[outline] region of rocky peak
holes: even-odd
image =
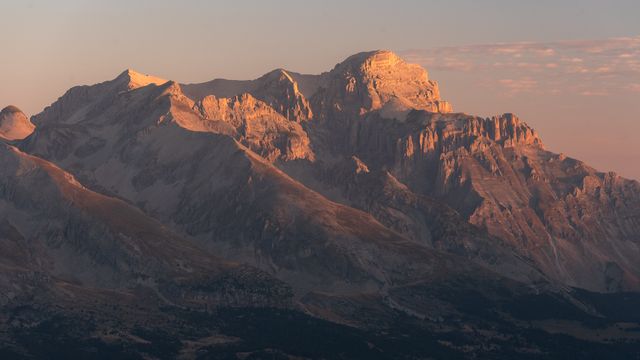
[[[17,106],[9,105],[0,111],[0,137],[9,140],[20,140],[30,135],[34,131],[35,127],[28,118]]]
[[[131,69],[125,69],[114,81],[115,83],[126,86],[129,89],[133,89],[149,85],[150,84],[161,85],[167,82],[168,80],[146,74],[143,74]]]
[[[452,112],[451,105],[441,100],[438,85],[435,81],[429,80],[427,71],[419,65],[407,63],[393,52],[384,50],[365,52],[354,55],[339,64],[327,75],[326,88],[317,95],[317,103],[328,111],[335,110],[358,114],[363,114],[377,110],[385,110],[389,107],[393,108],[395,113],[415,109],[424,110],[432,112]]]
[[[270,106],[287,119],[293,121],[299,122],[311,119],[313,116],[309,102],[300,90],[298,84],[290,73],[282,69],[276,69],[254,80],[238,80],[216,79],[208,82],[195,84],[183,84],[182,87],[186,95],[197,101],[201,100],[210,95],[220,98],[232,98],[247,93],[251,94],[255,98],[264,102]]]
[[[363,76],[374,76],[397,71],[399,67],[412,67],[418,75],[418,80],[424,81],[428,81],[428,74],[426,70],[415,64],[408,64],[396,54],[387,50],[374,50],[376,51],[363,52],[354,54],[335,66],[334,71],[345,71],[360,72]]]
[[[277,69],[266,74],[255,81],[255,88],[250,92],[256,97],[270,105],[289,120],[302,121],[311,119],[313,115],[308,101],[303,94],[299,91],[298,84],[288,72],[282,69]]]
[[[130,69],[127,69],[121,73],[114,79],[96,84],[76,86],[70,89],[53,103],[38,114],[33,116],[32,120],[36,125],[40,126],[46,123],[54,122],[61,123],[74,123],[90,115],[95,115],[99,114],[104,110],[112,106],[116,99],[122,96],[132,90],[144,88],[150,85],[159,87],[166,84],[161,90],[166,91],[181,91],[177,83],[149,75],[142,74]],[[87,113],[80,111],[83,107],[86,111],[91,108],[92,113]]]

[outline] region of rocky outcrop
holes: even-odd
[[[298,84],[286,70],[278,69],[266,74],[255,81],[256,83],[255,87],[250,91],[252,95],[268,104],[289,120],[300,122],[312,119],[313,115],[309,102],[303,94],[299,91]]]
[[[240,142],[271,162],[278,160],[287,161],[298,159],[314,160],[314,155],[310,147],[310,142],[306,133],[298,123],[290,121],[265,103],[256,99],[251,95],[246,93],[232,98],[217,98],[211,95],[206,97],[194,105],[196,109],[205,119],[213,121],[222,121],[232,126],[235,131],[235,136]]]
[[[21,110],[14,106],[8,106],[0,111],[0,138],[8,140],[19,140],[23,139],[32,133],[35,127],[28,118]]]
[[[309,120],[313,118],[313,114],[308,100],[300,91],[297,83],[287,71],[281,69],[277,69],[268,73],[257,79],[249,81],[239,81],[220,79],[213,80],[209,82],[198,84],[189,84],[181,85],[186,95],[197,101],[204,99],[206,96],[210,96],[230,98],[247,93],[267,104],[278,112],[288,120],[298,122]]]

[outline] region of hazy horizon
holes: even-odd
[[[54,3],[39,1],[5,1],[0,7],[5,16],[0,23],[0,32],[12,35],[0,37],[0,46],[6,50],[0,69],[0,106],[16,105],[30,116],[39,112],[73,86],[95,83],[111,79],[127,68],[184,83],[201,82],[217,78],[252,79],[278,67],[308,74],[327,71],[351,54],[372,49],[390,49],[408,60],[423,65],[440,85],[443,98],[450,101],[456,111],[485,116],[508,112],[515,113],[538,131],[549,150],[580,159],[602,171],[615,171],[626,177],[640,179],[640,144],[634,139],[640,131],[640,35],[640,25],[635,18],[640,11],[640,4],[632,1],[585,1],[577,3],[488,1],[481,4],[472,1],[440,2],[403,1],[393,4],[375,1],[304,3],[280,1],[275,5],[257,1],[234,4],[219,2],[190,1],[179,4],[167,1],[127,3],[120,1],[99,4],[76,0],[67,0]]]

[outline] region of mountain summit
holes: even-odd
[[[345,110],[354,107],[348,111],[362,113],[379,109],[394,111],[399,111],[411,109],[418,109],[436,112],[452,112],[450,104],[441,100],[438,85],[435,81],[429,80],[427,71],[417,64],[408,64],[393,52],[380,50],[376,51],[359,53],[348,58],[329,72],[326,90],[326,94],[332,96],[327,100],[334,106]]]
[[[168,80],[153,76],[140,73],[132,69],[126,69],[116,78],[116,82],[123,84],[129,88],[129,89],[133,89],[149,85],[150,84],[161,85],[167,82]]]

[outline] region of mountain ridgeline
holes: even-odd
[[[633,306],[640,291],[640,183],[597,171],[580,161],[547,151],[538,133],[512,113],[486,118],[454,112],[426,71],[386,50],[355,54],[319,76],[278,69],[252,81],[218,79],[198,84],[183,84],[127,70],[114,79],[95,85],[74,87],[30,120],[13,105],[0,112],[0,297],[0,353],[13,357],[39,357],[66,342],[66,357],[89,357],[96,352],[134,358],[262,357],[337,358],[477,358],[597,356],[638,356],[639,335],[632,330],[640,316]],[[317,347],[308,338],[323,333]]]

